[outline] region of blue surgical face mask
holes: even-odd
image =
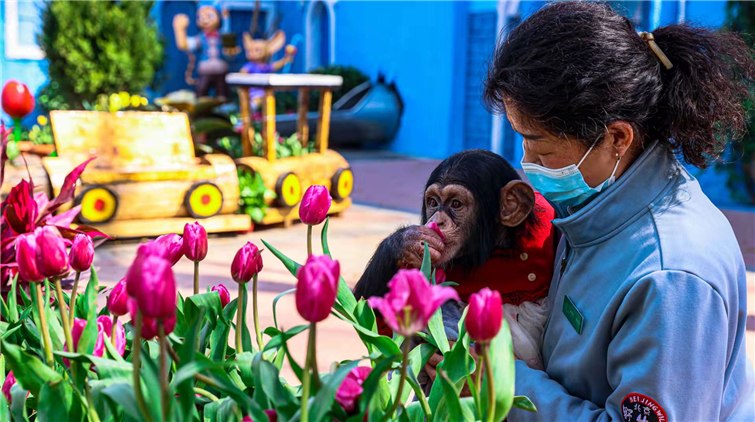
[[[593,144],[578,163],[557,169],[551,169],[532,163],[521,162],[522,168],[532,184],[535,190],[539,191],[546,199],[552,202],[569,207],[573,207],[582,204],[591,197],[614,183],[615,175],[620,159],[618,159],[610,177],[602,183],[595,187],[590,187],[585,181],[579,169],[582,163],[592,150],[595,144]]]

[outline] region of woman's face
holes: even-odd
[[[560,137],[534,125],[532,120],[521,115],[514,106],[506,104],[506,115],[514,130],[522,135],[524,152],[523,162],[536,164],[547,168],[556,169],[566,167],[572,164],[577,165],[587,152],[589,147],[575,139],[567,137]],[[614,176],[618,178],[633,160],[628,156],[633,154],[628,154],[632,142],[633,134],[631,126],[627,122],[619,121],[608,126],[606,134],[590,152],[579,167],[581,173],[586,183],[592,187],[598,186],[610,177],[617,162],[617,155],[622,158]]]

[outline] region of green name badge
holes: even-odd
[[[564,296],[563,312],[567,319],[579,335],[581,334],[584,322],[584,318],[572,301],[568,296]]]

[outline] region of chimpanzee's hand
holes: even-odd
[[[424,244],[428,243],[431,260],[436,263],[439,260],[444,249],[444,244],[439,235],[429,227],[418,225],[408,227],[401,232],[401,252],[397,261],[398,268],[421,268],[424,252]]]

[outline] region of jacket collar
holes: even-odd
[[[616,182],[594,197],[585,205],[577,210],[554,205],[558,217],[552,223],[560,229],[572,247],[585,246],[607,240],[641,213],[664,191],[681,167],[677,159],[657,142],[647,148]]]

